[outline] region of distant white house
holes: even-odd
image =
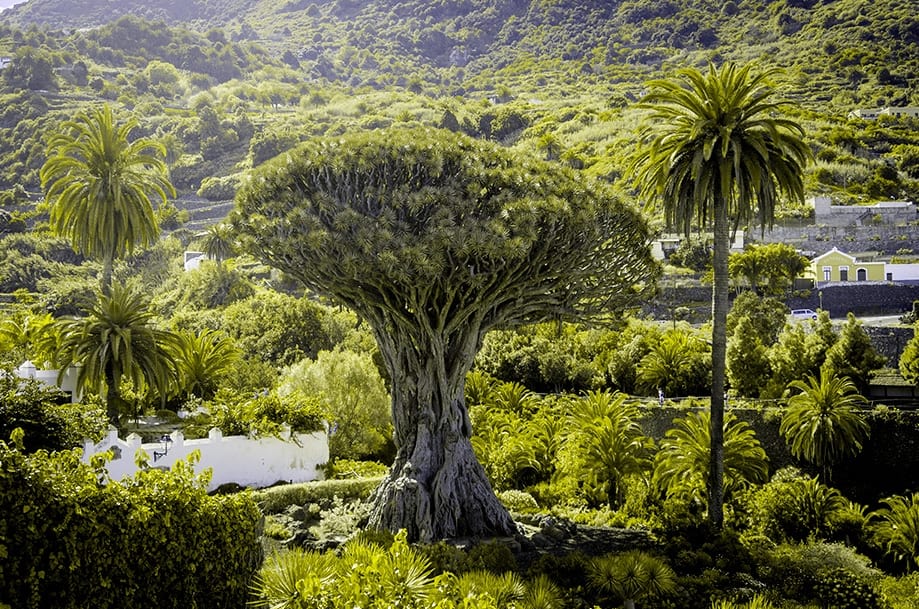
[[[894,282],[908,284],[919,284],[919,264],[915,263],[893,264],[889,263],[885,265],[886,280]]]
[[[667,258],[669,254],[676,250],[685,237],[684,234],[668,233],[662,235],[651,244],[651,252],[653,257],[658,260],[663,260]],[[737,230],[734,238],[730,245],[730,251],[735,252],[744,252],[745,242],[744,230]],[[695,234],[693,238],[703,240],[709,242],[713,241],[713,233],[707,233]]]
[[[184,269],[186,272],[198,269],[200,266],[201,262],[208,258],[204,252],[196,251],[184,251]]]
[[[883,116],[902,117],[914,118],[919,117],[919,107],[901,107],[887,106],[889,107],[866,109],[857,109],[852,111],[848,114],[848,118],[853,119],[875,120]]]

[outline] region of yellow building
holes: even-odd
[[[885,262],[869,262],[859,261],[852,256],[835,248],[811,260],[811,272],[816,284],[831,282],[847,282],[884,281],[888,279],[885,274]]]

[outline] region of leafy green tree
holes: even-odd
[[[639,364],[643,359],[661,340],[662,332],[656,324],[652,325],[633,318],[628,321],[626,325],[619,333],[615,344],[610,347],[606,353],[607,361],[607,373],[612,386],[622,392],[635,394],[649,389],[641,386]]]
[[[180,393],[189,398],[193,396],[205,399],[213,397],[220,385],[221,380],[231,373],[233,366],[240,356],[240,352],[233,341],[221,333],[213,330],[206,329],[199,332],[186,331],[178,332],[174,360],[177,370],[177,382]]]
[[[11,362],[17,364],[27,359],[32,361],[40,366],[45,362],[52,360],[59,340],[59,336],[54,320],[50,314],[33,314],[13,315],[0,322],[0,346],[4,353],[14,353],[19,361]]]
[[[309,143],[258,170],[238,194],[234,221],[252,253],[304,282],[308,288],[336,297],[370,324],[391,381],[396,461],[375,496],[370,524],[384,529],[407,529],[412,539],[512,533],[514,524],[493,493],[472,448],[462,385],[488,329],[604,313],[634,299],[657,273],[648,245],[648,230],[639,213],[613,198],[600,184],[593,185],[535,159],[522,158],[494,144],[443,131],[394,128],[385,132],[357,133]]]
[[[757,398],[770,379],[771,372],[767,349],[756,332],[750,317],[742,317],[736,326],[729,340],[727,348],[727,376],[731,387],[740,396]]]
[[[278,366],[291,365],[306,357],[315,359],[320,351],[332,349],[337,341],[329,326],[331,314],[327,308],[306,298],[299,298],[270,290],[260,290],[248,298],[234,302],[223,310],[218,327],[236,340],[245,357],[254,358]]]
[[[114,284],[110,296],[102,295],[85,318],[61,321],[61,350],[58,363],[62,369],[79,363],[78,387],[101,393],[105,389],[105,400],[108,417],[113,424],[117,424],[127,404],[122,395],[122,386],[128,380],[135,388],[150,387],[164,398],[176,378],[176,370],[173,360],[176,341],[173,333],[157,327],[148,302],[142,294],[120,284]]]
[[[788,314],[788,307],[779,299],[772,297],[762,297],[750,291],[744,291],[735,298],[727,318],[727,331],[729,335],[733,334],[739,321],[745,317],[751,322],[752,328],[763,345],[774,345],[787,322]]]
[[[712,248],[710,244],[705,243],[698,239],[687,238],[682,240],[675,251],[671,253],[668,259],[672,264],[694,270],[698,272],[702,272],[711,268],[712,260]]]
[[[744,279],[750,288],[759,294],[780,294],[792,286],[795,278],[801,275],[808,266],[809,261],[792,246],[784,243],[771,243],[750,246],[743,252],[730,255],[728,261],[730,277],[737,279]]]
[[[756,218],[762,226],[771,225],[780,195],[800,202],[804,196],[803,170],[811,154],[798,123],[777,115],[789,102],[775,98],[766,81],[774,71],[753,74],[751,65],[740,66],[728,62],[720,68],[710,64],[707,74],[691,68],[680,71],[678,79],[651,81],[652,92],[643,100],[642,107],[650,109],[652,122],[641,135],[648,144],[640,148],[632,162],[632,174],[643,195],[663,200],[666,224],[679,226],[688,237],[694,220],[700,225],[712,221],[714,237],[711,415],[711,452],[709,514],[712,524],[720,528],[723,523],[723,430],[729,284],[728,263],[731,230]]]
[[[711,479],[709,474],[711,443],[710,411],[691,412],[674,421],[675,426],[667,431],[660,443],[660,448],[655,458],[653,479],[658,488],[664,491],[668,497],[676,497],[688,501],[703,499],[703,492],[710,494],[706,487]],[[724,495],[728,497],[751,484],[765,482],[768,478],[768,457],[756,437],[754,431],[747,423],[737,420],[733,413],[727,412],[724,421]]]
[[[865,394],[868,390],[871,376],[874,371],[886,365],[886,358],[878,353],[864,329],[861,322],[850,312],[835,344],[827,350],[824,365],[840,376],[846,376],[853,382],[858,392]]]
[[[787,442],[792,453],[796,458],[803,459],[821,468],[823,480],[831,480],[832,466],[846,456],[853,456],[858,453],[869,436],[870,427],[859,407],[866,403],[865,398],[859,394],[853,381],[847,377],[836,375],[831,369],[824,367],[817,378],[809,374],[806,379],[793,381],[788,387],[799,391],[790,398],[780,426],[780,432]]]
[[[144,138],[129,140],[130,133],[138,124],[134,117],[119,125],[115,123],[111,107],[107,104],[76,116],[61,125],[61,131],[51,137],[48,147],[48,157],[39,173],[45,194],[51,204],[50,223],[53,230],[70,241],[75,251],[87,256],[100,258],[103,264],[101,282],[103,294],[109,294],[114,260],[132,252],[136,246],[152,245],[160,233],[151,197],[155,197],[165,204],[168,196],[176,196],[167,176],[165,165],[161,158],[164,152],[160,143]]]
[[[305,359],[285,369],[279,380],[279,394],[283,396],[298,393],[317,397],[321,400],[329,425],[329,447],[331,457],[337,459],[358,459],[379,455],[385,448],[391,433],[391,420],[389,410],[389,396],[382,378],[370,355],[336,350],[332,351],[320,351],[315,360]]]
[[[50,451],[65,450],[80,446],[86,438],[101,440],[107,426],[104,410],[99,405],[89,402],[82,404],[71,404],[69,396],[38,381],[20,379],[9,370],[1,370],[0,375],[0,438],[9,439],[13,431],[18,428],[24,432],[23,442],[25,451],[31,452],[42,449]]]
[[[53,57],[47,50],[26,45],[18,48],[15,53],[10,64],[2,72],[3,80],[8,87],[18,89],[26,89],[34,91],[43,90],[57,90],[57,80],[54,74],[54,66]]]

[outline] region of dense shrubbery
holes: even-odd
[[[148,468],[122,484],[105,480],[98,463],[94,466],[80,463],[78,451],[42,452],[25,455],[17,445],[22,435],[15,437],[12,446],[0,442],[0,558],[0,603],[23,609],[47,607],[80,609],[90,606],[103,609],[127,606],[144,607],[240,607],[245,603],[251,578],[261,563],[262,552],[259,540],[261,515],[249,494],[208,497],[205,480],[194,474],[189,464],[181,463],[169,472]]]
[[[70,404],[70,396],[37,382],[18,379],[8,370],[0,370],[0,440],[7,440],[14,429],[20,428],[26,433],[23,440],[24,450],[30,453],[40,449],[49,450],[63,450],[81,446],[85,438],[100,440],[108,424],[104,408],[96,404]]]

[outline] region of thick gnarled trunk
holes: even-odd
[[[479,341],[476,335],[462,337],[451,344],[437,339],[423,345],[409,337],[378,336],[378,341],[392,379],[392,400],[394,435],[397,454],[389,474],[374,494],[370,526],[394,531],[405,528],[411,540],[427,541],[460,537],[512,536],[517,529],[508,512],[497,499],[482,467],[477,460],[470,442],[471,426],[464,399],[465,374],[471,366]]]

